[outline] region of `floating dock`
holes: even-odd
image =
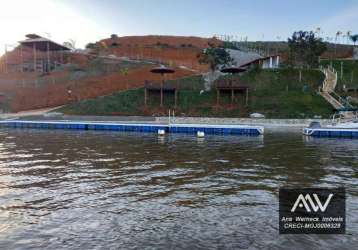
[[[357,138],[358,140],[358,129],[350,128],[304,128],[302,133],[308,136],[319,137],[327,137],[346,138]]]
[[[52,129],[60,129],[83,130],[97,130],[120,131],[147,132],[158,133],[158,130],[163,130],[167,133],[180,133],[195,134],[198,132],[203,132],[206,134],[231,135],[259,135],[264,133],[264,128],[261,126],[239,125],[219,125],[197,124],[168,124],[134,123],[121,123],[105,122],[61,121],[31,121],[9,120],[4,121],[0,121],[0,128],[19,128]]]

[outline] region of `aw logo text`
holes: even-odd
[[[279,188],[279,234],[344,234],[346,226],[346,193],[345,188]]]
[[[307,212],[319,212],[317,211],[325,212],[334,194],[330,193],[327,199],[326,199],[323,204],[319,197],[319,196],[315,193],[311,195],[309,194],[305,194],[307,195],[300,194],[291,209],[291,212],[295,212],[297,208],[298,207],[302,208],[304,207],[305,208]]]

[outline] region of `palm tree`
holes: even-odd
[[[319,27],[317,27],[315,33],[317,34],[318,38],[320,38],[321,28]]]
[[[355,47],[357,42],[358,42],[358,34],[354,34],[356,35],[351,35],[350,38],[353,43],[354,48],[353,51],[353,57],[356,58],[356,56],[357,52],[354,51],[356,51]]]
[[[354,45],[355,46],[358,40],[358,34],[354,34],[356,35],[352,35],[351,34],[350,39],[353,43]]]
[[[342,33],[341,31],[337,31],[336,33],[335,40],[335,58],[337,55],[337,41],[339,37]]]
[[[339,37],[339,36],[343,34],[341,31],[337,31],[336,34],[336,39],[335,40],[337,44],[337,41]]]
[[[346,34],[347,40],[347,44],[349,44],[349,41],[352,34],[352,31],[347,31]]]

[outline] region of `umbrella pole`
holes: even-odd
[[[231,88],[231,102],[232,106],[234,102],[234,90],[235,89]]]
[[[144,92],[144,104],[146,108],[147,106],[147,88],[145,85]]]
[[[234,96],[233,81],[233,72],[231,75],[231,85],[230,83],[231,91],[231,105],[233,105],[234,100]]]
[[[163,79],[161,83],[160,96],[160,107],[163,107],[163,89],[164,81]]]
[[[247,87],[246,92],[246,106],[248,106],[249,90]]]

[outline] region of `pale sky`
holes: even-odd
[[[95,20],[71,7],[68,3],[60,0],[35,0],[31,1],[25,0],[10,0],[8,1],[1,1],[0,27],[1,33],[0,40],[1,52],[3,52],[5,44],[13,45],[18,41],[25,39],[25,35],[29,33],[36,33],[43,36],[48,37],[55,41],[62,43],[70,39],[74,39],[79,47],[82,47],[89,42],[98,40],[109,36],[112,32]]]
[[[246,37],[250,40],[286,40],[295,30],[314,30],[320,26],[322,38],[328,36],[333,37],[337,31],[358,33],[358,0],[249,0],[125,0],[6,0],[1,2],[0,27],[1,32],[0,41],[0,55],[4,50],[5,44],[15,45],[17,41],[24,39],[25,34],[36,33],[61,43],[70,39],[76,40],[77,47],[83,47],[89,42],[94,42],[107,37],[114,33],[120,36],[127,35],[188,35],[210,37],[214,35],[231,35],[237,38]],[[348,41],[342,38],[341,42]]]

